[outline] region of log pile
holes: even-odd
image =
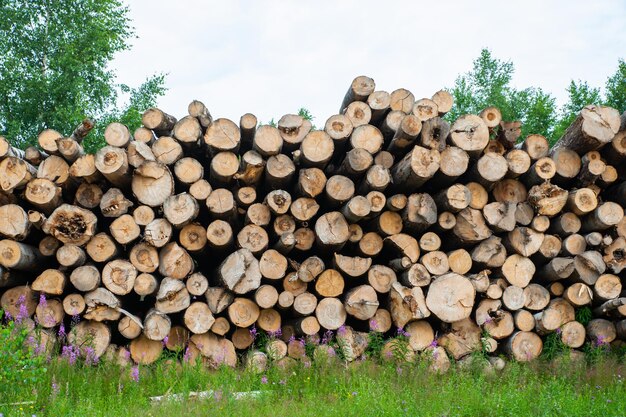
[[[496,107],[449,122],[442,117],[451,109],[453,98],[445,90],[419,100],[408,90],[377,91],[373,79],[361,75],[353,81],[337,113],[318,130],[299,115],[285,114],[275,126],[259,125],[254,114],[244,114],[238,123],[224,118],[214,119],[203,103],[194,100],[181,120],[152,107],[143,114],[143,126],[133,132],[120,123],[111,123],[103,133],[107,144],[94,155],[84,153],[81,142],[94,125],[87,120],[67,137],[51,128],[40,133],[37,147],[19,150],[0,137],[0,289],[2,309],[12,316],[40,324],[42,344],[55,340],[58,328],[76,321],[68,341],[76,346],[90,346],[94,356],[111,355],[144,364],[154,362],[165,349],[185,351],[185,356],[231,365],[253,345],[255,331],[273,334],[265,353],[248,352],[250,364],[305,355],[300,336],[315,342],[327,331],[337,331],[346,360],[361,356],[367,345],[367,331],[395,335],[398,328],[407,336],[412,354],[429,349],[460,359],[474,351],[507,352],[519,361],[533,360],[542,352],[542,339],[556,331],[563,344],[575,349],[589,341],[607,343],[626,338],[626,303],[621,281],[626,263],[626,163],[626,115],[607,107],[587,106],[551,150],[546,139],[538,134],[519,140],[519,123],[503,121]],[[594,318],[584,325],[576,320],[576,310],[589,307]]]

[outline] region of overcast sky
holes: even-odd
[[[300,107],[307,107],[316,118],[314,122],[320,125],[331,115],[337,112],[343,96],[353,78],[358,75],[367,75],[375,79],[376,88],[389,91],[402,87],[411,90],[417,98],[428,97],[441,88],[452,86],[458,74],[468,71],[483,46],[490,48],[497,58],[514,61],[515,69],[514,84],[518,87],[536,86],[552,93],[561,101],[566,97],[565,88],[571,79],[583,79],[595,86],[603,86],[607,76],[615,72],[618,58],[626,58],[626,0],[561,1],[525,0],[515,5],[503,0],[485,1],[441,0],[429,1],[277,1],[128,0],[137,37],[130,50],[119,55],[113,64],[120,82],[137,86],[149,73],[166,72],[168,92],[158,102],[162,109],[178,117],[185,115],[188,103],[195,98],[204,101],[214,117],[227,117],[237,121],[242,114],[252,111],[262,122],[295,111]]]

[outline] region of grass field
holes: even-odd
[[[444,375],[433,374],[422,364],[376,364],[372,362],[357,362],[347,366],[339,361],[308,366],[301,364],[287,370],[274,367],[262,374],[230,369],[209,370],[201,366],[183,365],[162,361],[154,365],[136,368],[124,368],[104,363],[93,366],[71,365],[65,360],[53,361],[37,382],[28,384],[0,384],[0,412],[5,416],[222,416],[399,416],[626,416],[626,395],[622,375],[623,366],[616,357],[602,360],[591,367],[586,363],[565,361],[558,364],[538,361],[529,365],[511,363],[501,372],[486,373],[478,369],[454,369]],[[208,399],[181,401],[170,400],[155,404],[151,403],[149,396],[205,390],[214,390]],[[260,391],[255,398],[234,399],[233,392]],[[6,403],[34,401],[34,404],[6,405]]]

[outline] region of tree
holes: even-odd
[[[494,57],[488,49],[483,49],[478,58],[474,61],[472,70],[458,77],[451,92],[455,100],[454,106],[446,117],[450,122],[462,115],[470,113],[476,114],[488,106],[494,106],[500,109],[503,119],[509,121],[518,120],[522,121],[522,137],[535,133],[542,134],[547,137],[551,136],[555,119],[556,109],[555,99],[549,94],[538,88],[515,89],[511,84],[514,71],[513,62],[500,60]]]
[[[593,104],[599,104],[601,101],[600,89],[589,86],[587,82],[579,80],[577,83],[573,79],[567,88],[568,96],[568,100],[563,106],[560,111],[560,116],[554,130],[554,141],[558,140],[576,118],[579,113],[586,105]]]
[[[621,58],[618,62],[618,67],[615,73],[607,79],[605,86],[606,96],[605,104],[615,108],[621,113],[626,112],[626,62]]]
[[[120,110],[115,107],[107,111],[99,120],[94,130],[94,135],[84,142],[85,150],[90,153],[94,153],[99,149],[106,144],[104,137],[104,130],[109,123],[118,122],[127,126],[131,132],[142,125],[141,119],[144,110],[156,106],[157,99],[165,93],[166,89],[163,87],[165,79],[165,75],[159,74],[147,78],[138,88],[132,88],[124,84],[120,84],[120,91],[129,95],[127,104]]]
[[[128,87],[115,85],[115,73],[108,67],[116,52],[128,49],[128,41],[134,35],[128,15],[129,9],[117,0],[4,0],[0,7],[0,132],[16,145],[24,147],[36,143],[37,133],[45,128],[53,128],[67,135],[86,117],[94,118],[97,124],[110,113],[117,103],[119,90],[126,88],[131,95],[130,108],[137,104],[151,103],[163,90],[163,76],[153,76],[142,86],[132,91]],[[143,99],[138,96],[145,92],[151,93]]]

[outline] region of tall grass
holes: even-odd
[[[66,359],[55,359],[49,364],[48,371],[35,383],[0,385],[0,412],[5,416],[21,415],[52,416],[308,416],[381,416],[389,415],[442,416],[609,416],[626,415],[626,393],[622,380],[623,365],[614,357],[608,357],[590,367],[583,361],[538,361],[529,365],[511,363],[501,372],[486,372],[479,367],[455,368],[443,376],[429,371],[424,363],[376,363],[372,361],[360,361],[347,365],[338,360],[308,365],[301,362],[286,370],[271,366],[264,374],[225,368],[212,370],[200,365],[183,365],[166,359],[150,366],[139,366],[138,373],[131,367],[121,367],[103,362],[89,367],[81,363],[70,365]],[[209,399],[151,403],[149,396],[212,390]],[[236,399],[233,393],[259,391],[256,398]],[[6,405],[25,401],[35,401],[31,404]]]

